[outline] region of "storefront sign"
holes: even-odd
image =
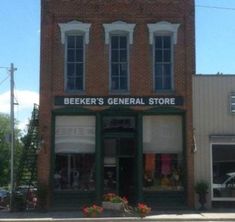
[[[179,106],[183,105],[183,97],[177,96],[155,97],[135,97],[121,96],[113,97],[115,96],[109,97],[80,97],[74,96],[73,98],[72,96],[66,97],[62,96],[59,96],[55,97],[55,105],[61,106],[124,106],[175,106]]]

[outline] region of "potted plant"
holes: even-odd
[[[104,202],[103,200],[102,205],[104,209],[115,210],[122,210],[120,209],[124,208],[124,206],[128,204],[128,202],[127,198],[123,197],[121,197],[117,195],[114,193],[106,193],[108,194],[104,194]]]
[[[206,196],[208,192],[209,186],[207,182],[202,180],[200,181],[198,181],[195,185],[195,191],[198,195],[199,199],[198,198],[200,205],[201,203],[201,208],[200,206],[199,210],[205,210],[205,206],[207,199],[206,201]]]
[[[99,206],[94,204],[95,205],[85,207],[82,209],[83,215],[86,217],[97,217],[103,212],[103,208]]]
[[[138,203],[137,207],[136,208],[136,212],[138,216],[142,218],[147,216],[151,211],[151,208],[147,206],[148,205],[142,203]]]

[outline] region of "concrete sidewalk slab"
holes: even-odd
[[[119,216],[115,215],[111,215],[111,213],[107,213],[98,218],[84,218],[81,212],[47,212],[43,213],[37,212],[0,212],[0,222],[60,222],[74,222],[79,221],[77,222],[84,221],[104,221],[111,222],[120,221],[124,222],[139,221],[147,222],[156,221],[163,221],[167,222],[167,221],[171,222],[176,221],[231,221],[235,222],[235,211],[213,212],[200,212],[194,211],[188,212],[190,211],[184,212],[153,212],[148,216],[144,218],[132,217],[128,217],[119,215]]]

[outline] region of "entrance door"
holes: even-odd
[[[135,168],[136,170],[135,163],[136,165],[135,156],[136,149],[135,140],[133,137],[124,137],[117,136],[110,138],[104,138],[104,193],[111,192],[117,193],[118,195],[127,197],[129,201],[134,201],[135,191],[134,187],[135,175],[136,175]]]

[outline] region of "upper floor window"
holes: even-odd
[[[179,24],[173,24],[166,22],[160,22],[153,24],[148,24],[149,32],[149,42],[153,47],[153,76],[154,90],[158,91],[159,90],[174,90],[173,77],[174,77],[173,72],[174,69],[173,64],[174,59],[173,54],[173,45],[177,43],[177,33]]]
[[[111,38],[110,54],[111,58],[110,72],[111,86],[111,90],[128,90],[128,62],[129,64],[128,57],[128,39],[126,35],[112,35]]]
[[[103,25],[105,29],[105,43],[109,45],[109,77],[110,81],[109,88],[111,92],[128,92],[129,90],[129,45],[133,43],[133,33],[135,24],[130,24],[120,21],[112,23]]]
[[[65,90],[70,92],[73,91],[83,91],[85,88],[85,45],[89,43],[89,32],[90,24],[78,22],[79,21],[71,21],[73,22],[59,24],[61,32],[61,40],[62,44],[65,44],[65,69],[64,67],[65,73]]]
[[[235,94],[232,94],[230,97],[230,109],[232,113],[235,113]]]

